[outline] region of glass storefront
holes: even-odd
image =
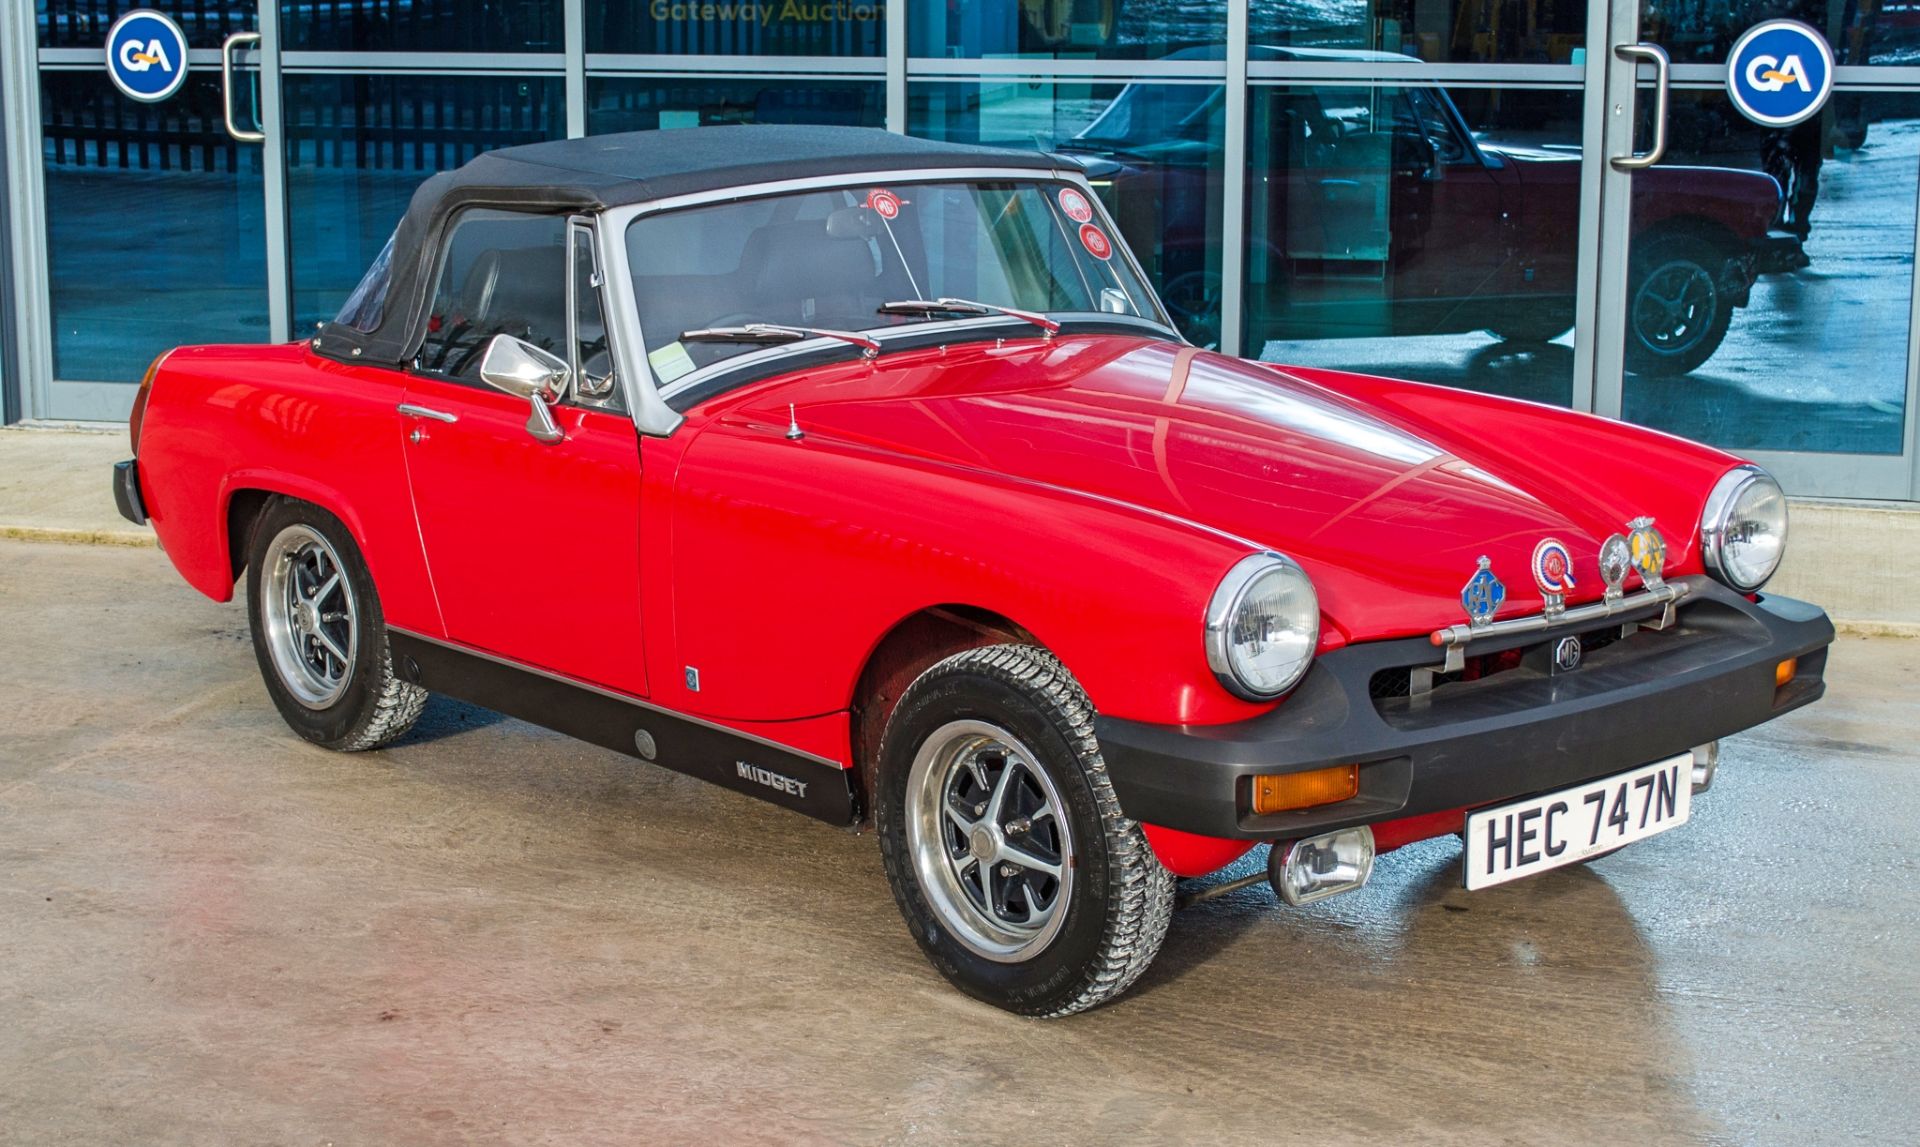
[[[1016,77],[988,82],[914,83],[909,89],[908,132],[926,138],[1011,147],[1042,147],[1080,163],[1185,334],[1200,344],[1219,341],[1221,271],[1224,98],[1222,86],[1209,83],[1116,84],[1050,83]]]
[[[1561,405],[1572,403],[1575,360],[1569,336],[1575,324],[1578,239],[1581,108],[1580,92],[1454,88],[1434,84],[1366,85],[1261,84],[1252,88],[1248,132],[1249,189],[1244,354],[1272,361],[1355,370],[1477,389]]]
[[[565,81],[553,76],[424,74],[400,75],[293,74],[285,77],[287,226],[295,331],[310,330],[317,321],[332,317],[387,240],[418,184],[431,174],[456,167],[487,149],[565,137]]]
[[[384,242],[418,182],[495,147],[575,135],[755,122],[857,125],[1050,153],[1085,171],[1189,339],[1254,359],[1380,373],[1594,411],[1751,453],[1802,493],[1903,499],[1917,496],[1913,263],[1920,196],[1920,22],[1906,4],[1680,0],[739,0],[234,0],[36,0],[30,17],[0,19],[4,63],[38,70],[37,103],[5,116],[16,180],[38,159],[21,262],[45,288],[39,305],[16,299],[26,414],[54,418],[122,418],[142,368],[173,343],[292,337],[335,310]],[[1807,21],[1830,40],[1842,79],[1823,112],[1798,128],[1764,129],[1739,116],[1725,93],[1725,56],[1742,29],[1780,15]],[[113,20],[134,7],[156,8],[180,22],[192,51],[190,77],[170,100],[135,104],[108,84],[101,49]],[[1673,59],[1667,117],[1654,124],[1654,72],[1615,59],[1637,37]],[[1666,155],[1641,171],[1618,166],[1664,127]],[[232,48],[233,83],[222,83],[222,43],[255,32]]]
[[[1732,449],[1879,455],[1901,454],[1907,422],[1916,196],[1920,191],[1920,94],[1848,93],[1834,97],[1828,114],[1796,128],[1772,131],[1721,113],[1726,92],[1718,89],[1673,92],[1667,160],[1635,179],[1629,269],[1623,417]],[[1784,250],[1765,252],[1745,293],[1728,287],[1717,270],[1742,251],[1735,213],[1744,199],[1771,203],[1775,185],[1783,192],[1774,228],[1789,238]]]

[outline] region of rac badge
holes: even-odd
[[[1461,591],[1460,599],[1472,627],[1480,627],[1489,623],[1503,602],[1506,595],[1505,585],[1491,571],[1489,558],[1481,555],[1477,560],[1477,569]]]
[[[1563,612],[1565,593],[1576,585],[1571,569],[1572,559],[1567,547],[1557,539],[1549,537],[1539,542],[1532,556],[1532,569],[1535,580],[1543,595],[1546,613],[1550,616]]]

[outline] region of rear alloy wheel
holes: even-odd
[[[887,877],[912,933],[935,967],[963,992],[1009,1011],[1032,1016],[1061,1016],[1093,1007],[1122,993],[1149,965],[1169,927],[1174,881],[1151,851],[1138,824],[1122,816],[1092,732],[1093,709],[1076,683],[1054,656],[1030,646],[998,645],[958,653],[932,666],[906,691],[889,720],[879,755],[875,817]]]
[[[307,740],[342,752],[377,748],[405,733],[419,716],[427,692],[395,677],[377,593],[352,538],[332,514],[306,503],[282,499],[268,505],[253,531],[249,562],[248,606],[256,655],[268,691],[288,725]]]
[[[1642,375],[1673,376],[1689,373],[1705,363],[1723,342],[1729,330],[1733,308],[1718,279],[1727,261],[1712,244],[1685,235],[1651,241],[1649,250],[1635,253],[1630,277],[1626,366],[1629,371]]]

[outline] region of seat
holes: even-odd
[[[858,237],[838,238],[829,234],[824,219],[761,226],[749,238],[742,255],[741,274],[753,314],[760,321],[795,324],[866,327],[873,325],[881,298],[877,286],[875,261],[867,240]]]
[[[479,254],[464,280],[459,297],[459,309],[477,338],[482,342],[503,332],[564,356],[563,344],[567,328],[565,302],[566,250],[558,245],[527,248],[489,249]]]

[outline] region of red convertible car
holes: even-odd
[[[1270,842],[1265,878],[1292,905],[1361,888],[1377,854],[1425,837],[1461,834],[1470,889],[1585,860],[1682,823],[1714,773],[1717,740],[1818,698],[1832,627],[1818,607],[1760,592],[1783,552],[1785,500],[1766,473],[1716,450],[1584,414],[1424,385],[1237,361],[1183,343],[1081,174],[1044,155],[941,144],[859,129],[758,126],[610,136],[504,149],[428,181],[339,318],[289,346],[187,346],[162,355],[143,382],[114,490],[124,513],[152,525],[184,578],[220,601],[244,578],[256,654],[271,700],[298,735],[336,750],[372,750],[406,733],[431,692],[450,694],[846,827],[872,826],[908,928],[937,968],[966,993],[1025,1015],[1066,1015],[1112,998],[1142,975],[1170,925],[1178,878],[1211,874]]]

